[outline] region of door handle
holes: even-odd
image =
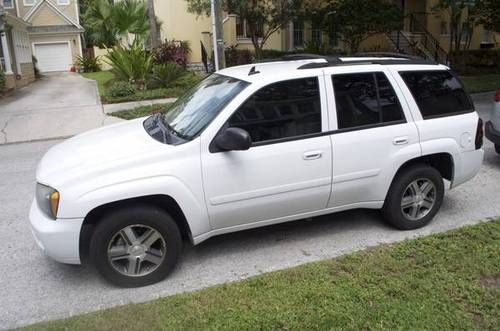
[[[403,145],[408,143],[409,142],[409,138],[406,136],[402,137],[398,137],[393,140],[393,144],[396,145]]]
[[[308,151],[303,154],[303,159],[306,160],[314,160],[318,159],[322,157],[322,151]]]

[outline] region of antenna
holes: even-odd
[[[258,74],[261,72],[256,70],[256,66],[252,66],[252,67],[249,72],[248,75],[249,76],[253,75]]]

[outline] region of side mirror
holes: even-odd
[[[248,132],[240,128],[234,127],[230,127],[218,134],[214,141],[215,145],[221,150],[225,151],[242,150],[248,150],[251,145],[251,138]]]

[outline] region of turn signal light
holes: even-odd
[[[52,215],[54,215],[55,218],[57,214],[59,201],[60,197],[59,192],[55,191],[50,194],[50,204]]]

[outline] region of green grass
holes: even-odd
[[[124,119],[129,120],[142,117],[151,115],[155,112],[161,111],[162,112],[168,110],[172,103],[168,103],[166,104],[159,104],[143,106],[139,107],[129,110],[120,111],[111,113],[109,115]]]
[[[466,76],[462,76],[460,77],[466,89],[469,93],[473,93],[488,92],[493,91],[500,90],[500,74],[486,74],[488,75]]]
[[[106,87],[112,82],[114,78],[112,73],[108,71],[101,71],[103,72],[89,73],[83,73],[82,76],[87,77],[85,78],[96,80],[98,85],[99,94],[103,103],[116,103],[164,98],[175,98],[181,96],[189,89],[198,83],[203,77],[191,72],[187,73],[172,83],[172,86],[167,88],[158,88],[141,91],[137,91],[132,95],[124,97],[111,97],[106,92]]]
[[[27,329],[36,330],[246,330],[444,330],[497,329],[500,322],[500,222],[497,220],[440,234],[400,243],[390,246],[382,246],[324,261],[263,275],[239,282],[222,285],[191,293],[177,295],[142,304],[129,305],[33,326]]]

